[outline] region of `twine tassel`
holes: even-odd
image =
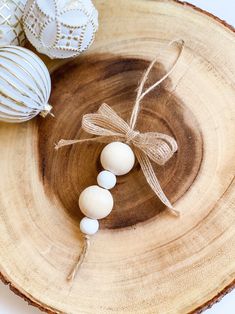
[[[78,271],[80,267],[84,261],[88,253],[90,245],[90,239],[88,235],[84,236],[84,241],[82,251],[77,261],[69,275],[68,274],[67,281],[71,281],[73,282],[75,277],[76,277]]]

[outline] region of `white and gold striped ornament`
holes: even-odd
[[[22,21],[22,17],[25,4],[26,0],[0,0],[0,45],[18,45],[23,46],[26,40],[26,38],[23,30]]]
[[[27,0],[23,16],[23,24],[26,35],[28,39],[31,43],[39,52],[47,55],[51,58],[70,58],[78,55],[90,47],[93,41],[98,27],[98,13],[91,0]]]
[[[47,68],[41,59],[35,54],[29,50],[18,46],[4,46],[0,48],[0,121],[16,123],[30,120],[39,114],[45,117],[50,111],[52,107],[48,103],[51,90],[51,82],[50,75]]]

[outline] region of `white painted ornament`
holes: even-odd
[[[117,180],[115,175],[109,171],[105,170],[101,172],[100,172],[98,176],[97,177],[97,182],[99,185],[101,187],[109,190],[115,187]]]
[[[94,219],[102,219],[108,216],[112,210],[113,208],[113,198],[110,192],[109,191],[98,186],[94,185],[87,188],[80,194],[79,201],[79,206],[83,214],[88,217]]]
[[[23,12],[26,0],[0,0],[0,45],[18,45],[22,46],[25,44],[26,38],[23,30],[22,21]]]
[[[104,169],[108,170],[109,171],[118,176],[123,175],[124,175],[130,172],[134,166],[135,160],[135,156],[130,146],[121,142],[113,142],[109,144],[103,149],[103,150],[101,154],[101,163]]]
[[[40,52],[47,55],[51,58],[67,58],[76,56],[89,48],[93,41],[96,32],[98,28],[98,13],[91,0],[28,0],[24,11],[23,22],[25,32],[28,39],[35,48]]]
[[[88,217],[84,217],[81,221],[80,224],[80,228],[81,232],[85,234],[90,236],[96,234],[98,232],[99,228],[99,224],[98,220],[89,218]]]
[[[47,68],[40,58],[35,54],[29,50],[18,46],[5,46],[0,48],[0,121],[16,123],[29,120],[39,114],[45,117],[50,112],[51,107],[48,103],[51,90],[51,79]]]

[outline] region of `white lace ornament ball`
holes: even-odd
[[[40,52],[47,55],[51,58],[67,58],[77,56],[88,48],[92,44],[96,32],[98,28],[98,13],[91,0],[28,0],[25,9],[23,19],[24,28],[27,38],[36,49]]]
[[[29,50],[18,46],[5,46],[0,48],[0,66],[1,70],[0,75],[0,121],[9,122],[23,122],[31,119],[40,113],[43,116],[50,112],[51,107],[48,103],[51,90],[51,79],[47,68],[40,58],[35,54]]]
[[[20,45],[20,46],[24,45],[26,39],[25,36],[22,25],[22,20],[23,12],[26,0],[0,0],[0,45]]]

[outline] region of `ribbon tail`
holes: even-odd
[[[85,139],[71,140],[66,140],[62,139],[56,144],[55,145],[55,149],[57,150],[63,147],[72,145],[77,144],[85,143],[90,142],[94,142],[101,141],[108,138],[106,137],[108,136],[104,136],[102,137],[96,138],[98,137]]]
[[[135,149],[135,153],[145,177],[149,185],[161,201],[162,203],[166,205],[171,214],[175,216],[180,216],[180,212],[174,209],[174,208],[166,196],[162,189],[153,169],[152,165],[148,156],[144,154],[141,150],[137,149]]]

